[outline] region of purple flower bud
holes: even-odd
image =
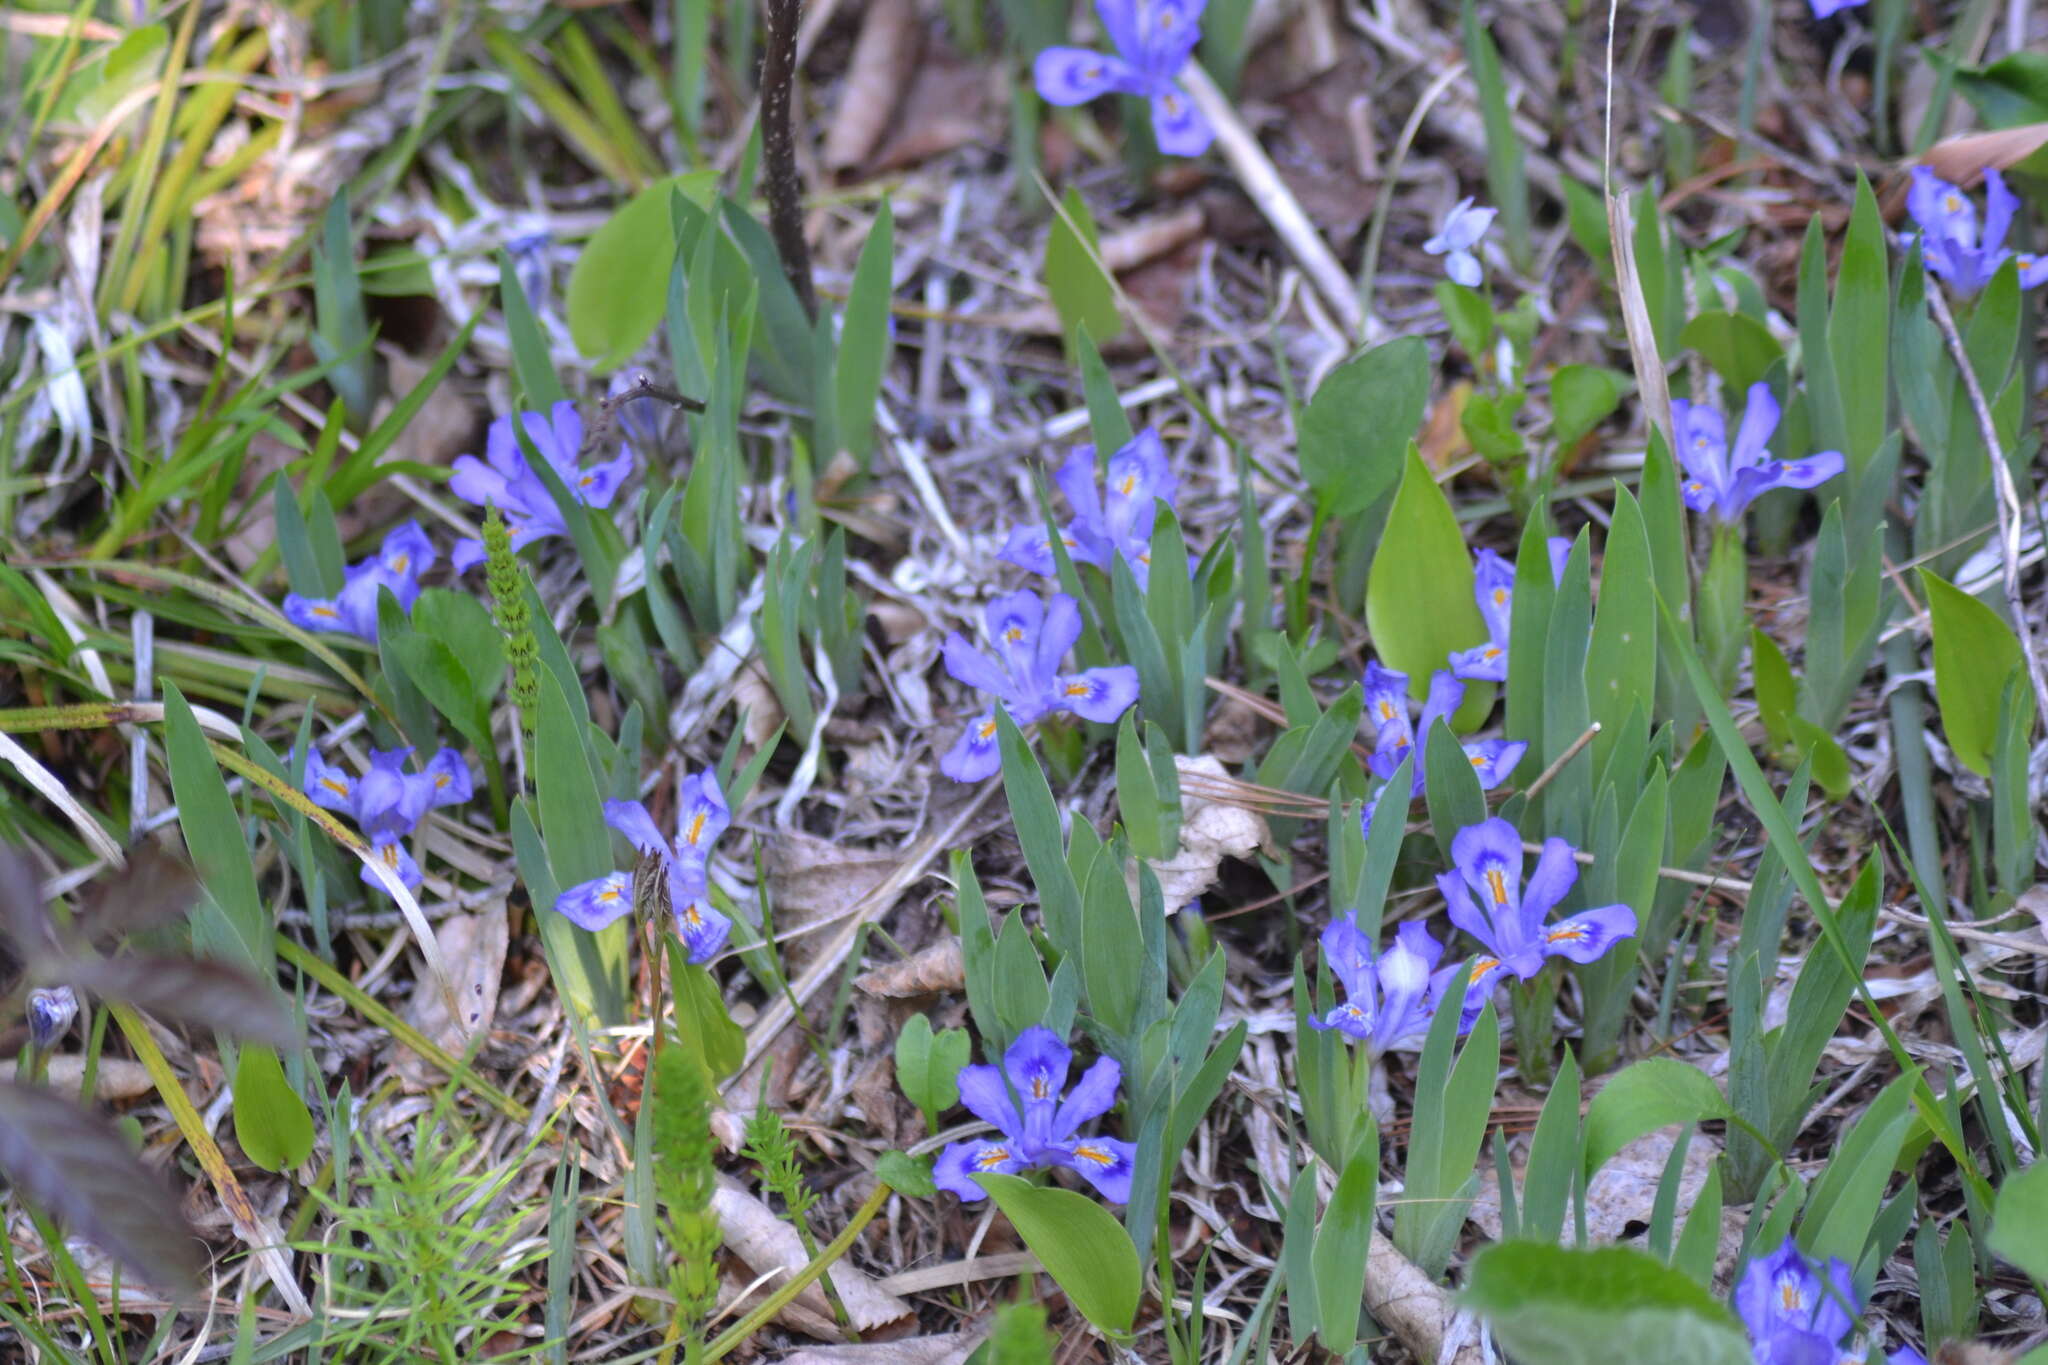
[[[27,1020],[32,1043],[39,1049],[48,1050],[69,1030],[78,1013],[78,1002],[73,989],[67,985],[30,990],[27,1002]]]

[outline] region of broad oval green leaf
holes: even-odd
[[[1551,378],[1551,402],[1553,414],[1553,439],[1561,451],[1571,449],[1619,406],[1625,378],[1621,373],[1604,367],[1574,364],[1559,367]]]
[[[265,1170],[280,1172],[299,1165],[309,1158],[314,1142],[313,1121],[302,1098],[289,1084],[276,1053],[267,1047],[244,1046],[240,1051],[233,1088],[233,1113],[237,1141],[251,1161]]]
[[[603,371],[624,363],[643,345],[662,319],[667,303],[667,271],[676,251],[669,198],[674,190],[703,190],[698,177],[676,176],[654,182],[638,192],[586,241],[569,276],[564,306],[572,340]]]
[[[1771,366],[1783,358],[1783,348],[1762,322],[1745,314],[1730,311],[1710,310],[1694,316],[1681,331],[1680,345],[1698,352],[1724,380],[1731,393],[1746,393],[1750,386],[1762,379]]]
[[[1402,475],[1402,455],[1424,417],[1429,391],[1430,371],[1427,347],[1420,338],[1407,337],[1359,353],[1326,376],[1300,415],[1297,459],[1304,478],[1316,493],[1318,505],[1328,516],[1350,517],[1368,508],[1394,486]]]
[[[1113,1337],[1127,1337],[1134,1322],[1141,1294],[1141,1271],[1135,1246],[1117,1218],[1094,1199],[1066,1189],[1036,1186],[1014,1175],[986,1174],[977,1177],[1016,1229],[1021,1238],[1082,1314],[1095,1326]]]
[[[2035,1280],[2048,1279],[2048,1164],[2037,1163],[2009,1176],[1999,1190],[1988,1242],[1992,1251],[2018,1267]]]
[[[1462,1302],[1488,1323],[1495,1337],[1517,1359],[1555,1365],[1606,1365],[1613,1361],[1682,1361],[1689,1365],[1748,1365],[1752,1358],[1745,1336],[1728,1309],[1688,1276],[1639,1251],[1622,1247],[1573,1249],[1516,1240],[1487,1247],[1475,1258]]]
[[[1593,1100],[1585,1117],[1585,1171],[1589,1178],[1626,1144],[1659,1128],[1675,1124],[1727,1118],[1731,1110],[1715,1083],[1697,1068],[1670,1058],[1652,1058],[1637,1062],[1615,1075]]]
[[[1099,238],[1095,224],[1078,190],[1070,187],[1052,221],[1044,259],[1045,284],[1068,340],[1070,356],[1075,349],[1074,336],[1083,327],[1096,341],[1108,341],[1124,328],[1115,290],[1099,262],[1100,254]]]
[[[2017,635],[1991,607],[1928,570],[1921,573],[1931,619],[1936,692],[1946,736],[1958,761],[1977,775],[1989,777],[2001,694],[2007,678],[2024,663]]]
[[[1367,620],[1374,646],[1383,664],[1409,675],[1411,696],[1425,697],[1432,672],[1448,667],[1448,654],[1484,643],[1487,633],[1473,598],[1473,566],[1452,508],[1413,443],[1409,445],[1403,477],[1371,568],[1366,597]],[[1493,699],[1490,687],[1471,685],[1460,718],[1475,714]]]

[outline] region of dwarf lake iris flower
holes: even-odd
[[[1363,681],[1366,717],[1376,727],[1375,746],[1369,765],[1373,774],[1389,780],[1411,751],[1416,754],[1411,776],[1411,799],[1424,793],[1426,744],[1437,720],[1452,717],[1464,699],[1465,687],[1448,669],[1434,672],[1418,725],[1411,725],[1407,707],[1408,674],[1387,668],[1375,661],[1368,664]],[[1479,777],[1482,789],[1489,790],[1509,776],[1528,746],[1520,741],[1490,740],[1465,742],[1461,747]]]
[[[1499,211],[1491,207],[1475,208],[1473,199],[1469,196],[1460,200],[1443,219],[1438,232],[1422,245],[1427,254],[1445,256],[1445,273],[1453,282],[1470,288],[1478,288],[1484,279],[1481,265],[1474,251]]]
[[[1516,567],[1493,550],[1480,548],[1475,555],[1474,597],[1488,632],[1486,644],[1449,655],[1453,675],[1462,680],[1506,681]],[[1545,541],[1554,584],[1561,581],[1573,542],[1566,536],[1551,536]]]
[[[1449,659],[1454,676],[1465,680],[1504,681],[1507,676],[1515,568],[1495,551],[1483,548],[1477,551],[1474,579],[1475,599],[1488,632],[1487,642],[1471,649],[1452,653]]]
[[[371,768],[358,778],[327,762],[316,749],[307,752],[303,791],[318,807],[351,815],[370,844],[372,853],[408,887],[417,887],[423,878],[403,842],[430,808],[466,802],[473,794],[469,769],[457,750],[443,748],[417,774],[404,771],[404,760],[414,752],[409,748],[371,751]],[[366,865],[361,875],[366,884],[382,887]]]
[[[1688,476],[1681,493],[1687,506],[1724,524],[1736,524],[1754,498],[1774,488],[1811,489],[1841,473],[1845,464],[1841,452],[1822,451],[1798,460],[1776,460],[1767,445],[1780,420],[1780,407],[1766,382],[1752,384],[1733,448],[1729,448],[1724,420],[1717,409],[1675,398],[1671,404],[1679,458]]]
[[[1526,889],[1522,885],[1523,851],[1519,834],[1509,821],[1496,817],[1462,829],[1453,837],[1451,851],[1455,870],[1436,877],[1454,924],[1484,946],[1488,953],[1474,960],[1464,1009],[1475,1014],[1491,987],[1493,972],[1501,969],[1522,980],[1535,976],[1552,956],[1586,964],[1600,958],[1616,940],[1635,935],[1638,919],[1630,908],[1617,904],[1584,911],[1547,925],[1543,921],[1572,888],[1578,874],[1573,850],[1562,838],[1547,839]]]
[[[1173,505],[1178,485],[1157,432],[1149,427],[1110,457],[1106,491],[1099,480],[1095,447],[1087,445],[1076,448],[1054,476],[1054,481],[1066,496],[1075,516],[1059,533],[1071,561],[1093,565],[1107,573],[1118,556],[1126,562],[1141,590],[1149,586],[1151,539],[1158,499]],[[1045,527],[1021,526],[1011,532],[999,557],[1040,575],[1055,576],[1058,568]]]
[[[1012,1173],[1062,1165],[1079,1172],[1106,1198],[1116,1203],[1128,1203],[1136,1148],[1130,1143],[1102,1136],[1077,1136],[1080,1126],[1104,1115],[1116,1102],[1121,1067],[1112,1057],[1099,1058],[1064,1095],[1072,1051],[1051,1030],[1035,1025],[1023,1031],[1004,1055],[1002,1066],[968,1065],[957,1076],[961,1103],[999,1133],[949,1145],[934,1164],[934,1183],[970,1202],[984,1199],[986,1192],[972,1177],[981,1173]]]
[[[1814,19],[1825,19],[1844,9],[1863,6],[1868,0],[1808,0]]]
[[[1734,1305],[1748,1332],[1757,1365],[1862,1365],[1868,1358],[1868,1345],[1858,1333],[1848,1345],[1843,1342],[1855,1332],[1856,1298],[1850,1266],[1840,1258],[1828,1258],[1824,1280],[1789,1237],[1777,1252],[1751,1259],[1734,1291]],[[1926,1365],[1923,1356],[1911,1347],[1902,1347],[1888,1355],[1889,1365]]]
[[[390,588],[401,610],[409,613],[420,592],[420,575],[435,562],[437,552],[416,522],[409,520],[388,533],[376,554],[346,568],[344,586],[333,599],[314,599],[290,592],[283,601],[283,614],[303,629],[346,633],[373,643],[377,640],[380,589]]]
[[[672,842],[661,834],[642,802],[608,799],[604,804],[604,820],[643,853],[659,858],[666,876],[667,894],[679,934],[693,963],[706,963],[723,948],[732,927],[729,919],[713,907],[709,894],[707,866],[712,845],[730,824],[730,810],[714,774],[708,771],[686,776],[679,789],[678,830]],[[554,907],[581,928],[594,931],[605,927],[633,908],[633,873],[618,870],[563,891]]]
[[[1399,927],[1394,945],[1379,955],[1359,927],[1356,912],[1349,912],[1341,919],[1333,920],[1321,934],[1321,946],[1328,969],[1344,987],[1345,1001],[1310,1024],[1317,1029],[1334,1029],[1359,1042],[1375,1057],[1428,1031],[1434,1000],[1449,974],[1431,977],[1444,949],[1420,922],[1406,922]]]
[[[1213,139],[1213,128],[1176,81],[1200,39],[1200,21],[1206,0],[1097,0],[1098,14],[1119,55],[1113,56],[1086,49],[1058,46],[1039,52],[1034,64],[1034,81],[1039,95],[1049,103],[1064,106],[1078,105],[1112,92],[1146,97],[1150,102],[1155,138],[1162,154],[1195,157],[1206,151]]]
[[[497,418],[489,428],[485,460],[467,454],[456,459],[448,488],[457,496],[478,506],[496,506],[505,518],[514,550],[535,540],[567,533],[567,526],[543,479],[531,466],[515,432],[513,416]],[[584,424],[573,402],[556,402],[548,415],[530,411],[516,414],[532,446],[551,467],[577,502],[593,508],[607,508],[631,469],[632,455],[622,447],[613,459],[582,467],[577,463],[584,436]],[[450,557],[458,573],[482,562],[486,554],[480,539],[459,540]]]
[[[1140,686],[1134,666],[1109,666],[1062,674],[1058,668],[1081,633],[1082,623],[1076,599],[1058,592],[1043,602],[1032,592],[1021,591],[994,598],[984,611],[993,657],[979,650],[956,631],[943,644],[944,661],[952,678],[990,695],[1020,728],[1061,710],[1100,724],[1114,722],[1136,701]],[[994,704],[972,723],[939,764],[942,772],[960,782],[976,781],[994,774],[1001,766]]]
[[[2004,244],[2019,202],[1995,168],[1984,168],[1985,214],[1980,228],[1976,208],[1962,191],[1924,166],[1915,166],[1907,202],[1909,213],[1919,229],[1926,269],[1963,295],[1974,294],[1988,284],[2006,259],[2016,254]],[[2020,288],[2031,288],[2048,279],[2048,256],[2018,254],[2016,261]]]

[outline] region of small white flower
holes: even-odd
[[[1473,250],[1490,226],[1497,213],[1495,208],[1475,208],[1470,196],[1460,200],[1445,217],[1437,234],[1424,243],[1423,249],[1429,254],[1446,256],[1445,267],[1447,276],[1455,282],[1468,287],[1479,287],[1483,277],[1480,264]]]

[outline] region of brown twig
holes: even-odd
[[[760,90],[764,189],[768,205],[771,231],[786,274],[808,317],[814,320],[818,311],[808,249],[803,230],[802,186],[796,162],[791,109],[797,62],[797,40],[801,0],[765,0],[767,29]]]

